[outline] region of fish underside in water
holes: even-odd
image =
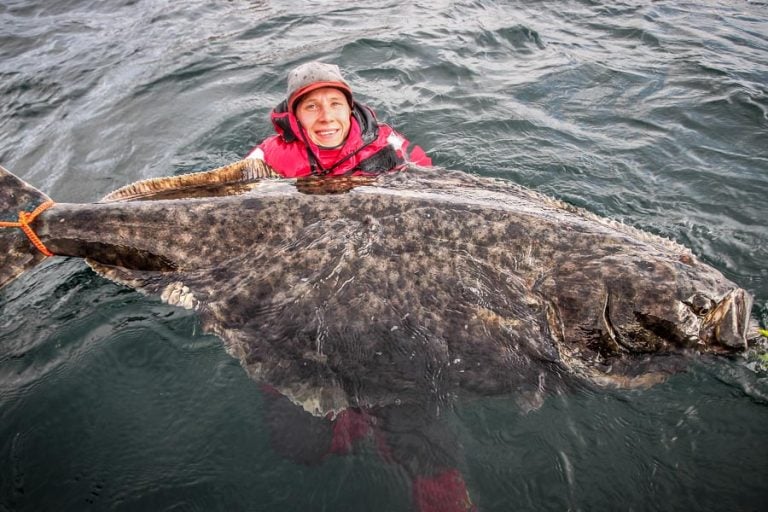
[[[216,334],[253,379],[266,383],[315,416],[333,415],[349,407],[375,408],[396,404],[433,403],[451,399],[463,391],[485,395],[544,392],[569,380],[621,386],[645,386],[658,381],[660,373],[652,362],[671,354],[739,352],[746,349],[752,299],[746,292],[676,243],[587,212],[513,184],[452,171],[414,169],[373,178],[349,178],[321,181],[280,179],[259,161],[245,161],[208,172],[143,181],[123,188],[94,204],[55,204],[28,223],[43,245],[56,255],[85,258],[97,273],[172,304],[195,310],[205,331]],[[45,258],[20,229],[0,229],[0,287]],[[0,167],[0,221],[15,221],[19,211],[30,211],[49,198]]]

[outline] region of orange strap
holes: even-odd
[[[34,221],[36,217],[49,208],[54,205],[53,201],[49,200],[40,204],[35,210],[30,213],[23,211],[19,211],[19,220],[16,222],[0,221],[0,227],[20,228],[24,232],[31,242],[40,252],[46,256],[53,256],[54,254],[48,250],[30,226],[30,223]]]

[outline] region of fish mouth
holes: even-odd
[[[704,316],[699,333],[700,338],[708,348],[714,351],[726,351],[730,352],[743,351],[748,348],[747,339],[752,301],[751,296],[741,289],[734,289],[729,292]]]

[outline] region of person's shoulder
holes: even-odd
[[[244,159],[251,159],[264,160],[264,152],[260,145],[259,145],[250,150],[245,156]]]
[[[404,136],[389,124],[382,122],[377,122],[377,128],[378,136],[379,140],[387,140],[391,137],[397,137],[401,138],[405,140]]]
[[[397,151],[403,154],[408,162],[417,165],[424,167],[432,167],[432,160],[420,146],[411,143],[411,141],[400,132],[385,123],[380,126],[380,136],[386,140],[387,144]]]
[[[270,151],[284,148],[290,145],[282,136],[278,135],[272,135],[261,142],[257,147],[265,154],[269,153]]]
[[[284,149],[287,144],[283,138],[278,135],[272,135],[264,140],[256,146],[251,149],[243,159],[253,159],[266,160],[265,156],[279,151]]]

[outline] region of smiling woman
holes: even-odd
[[[245,157],[263,160],[283,176],[294,177],[313,175],[367,175],[402,169],[408,163],[431,167],[431,160],[420,147],[414,146],[409,150],[409,141],[390,126],[378,122],[372,110],[353,99],[351,87],[342,76],[338,66],[319,62],[308,62],[289,72],[287,98],[271,112],[271,119],[277,134],[266,139]]]

